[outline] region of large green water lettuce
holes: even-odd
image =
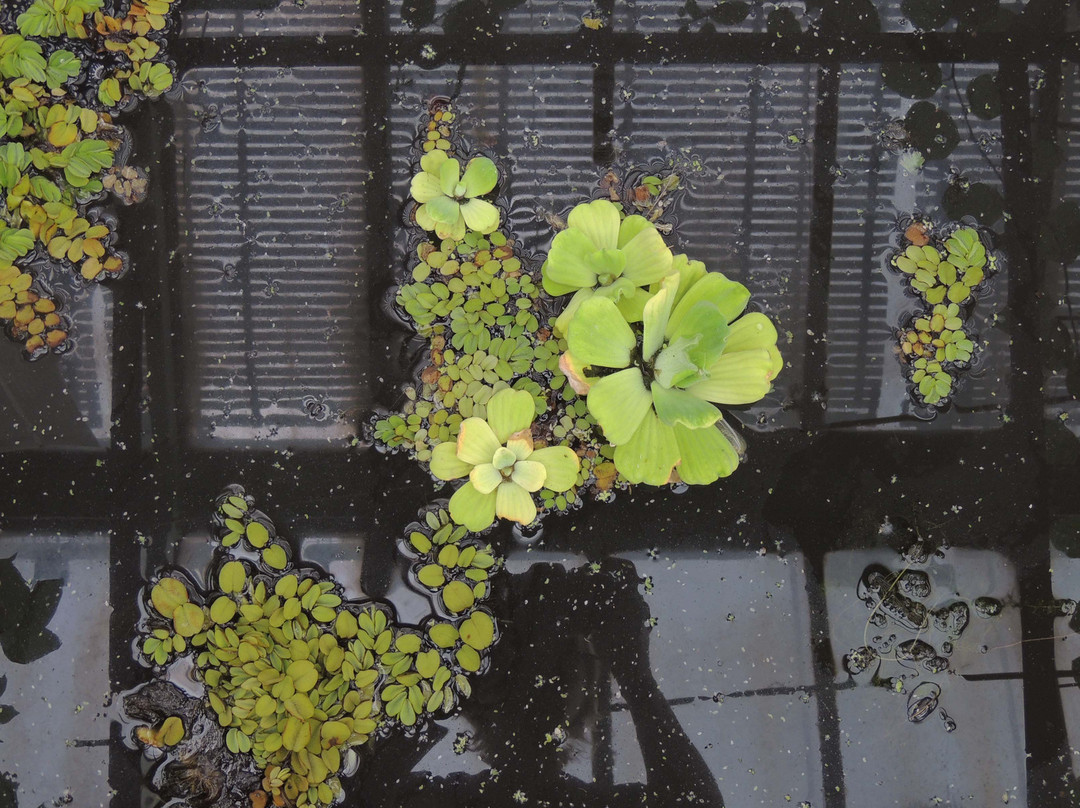
[[[555,296],[573,293],[572,298],[555,323],[555,331],[562,335],[580,304],[594,296],[606,298],[615,303],[629,322],[639,321],[649,292],[644,288],[659,281],[672,270],[672,254],[653,224],[641,216],[633,215],[620,219],[619,209],[606,199],[576,205],[569,215],[567,228],[555,236],[547,259],[542,269],[543,285],[548,293]]]
[[[566,446],[550,446],[534,450],[531,426],[536,413],[534,399],[528,392],[506,389],[493,395],[486,406],[486,419],[474,417],[462,421],[457,441],[438,444],[433,451],[430,468],[435,477],[445,480],[469,478],[450,498],[449,509],[451,519],[473,531],[480,531],[491,525],[497,517],[530,525],[538,513],[531,494],[543,488],[558,492],[565,492],[577,481],[580,461],[576,454]]]
[[[500,220],[498,209],[488,201],[478,198],[492,192],[498,180],[498,172],[493,162],[485,157],[476,157],[470,160],[462,175],[459,162],[440,150],[432,150],[421,159],[421,171],[413,177],[410,190],[413,198],[420,204],[416,211],[416,221],[424,230],[433,231],[442,239],[449,238],[460,241],[469,229],[484,234],[492,233],[498,228]]]
[[[678,256],[673,273],[662,280],[644,308],[641,326],[633,327],[612,300],[597,295],[581,304],[568,325],[568,355],[563,366],[588,386],[587,405],[615,449],[614,464],[628,481],[662,485],[676,478],[690,484],[705,484],[732,473],[739,463],[738,452],[717,426],[722,417],[717,405],[742,405],[761,400],[782,368],[775,327],[763,313],[743,313],[750,296],[747,288],[719,273],[707,273],[703,264]]]

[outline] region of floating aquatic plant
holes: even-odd
[[[738,451],[715,425],[723,418],[717,405],[744,405],[763,398],[782,367],[775,328],[763,313],[743,313],[750,296],[747,288],[680,255],[676,271],[663,280],[644,308],[642,328],[635,330],[612,301],[598,296],[582,303],[569,322],[566,364],[587,393],[588,408],[615,449],[614,465],[630,481],[661,485],[670,481],[677,467],[677,478],[690,484],[705,484],[732,473],[738,464]]]
[[[428,511],[424,521],[431,534],[413,530],[408,546],[418,563],[413,576],[438,595],[438,606],[446,617],[433,616],[418,629],[396,624],[391,607],[370,601],[347,601],[338,583],[320,570],[293,560],[267,517],[254,509],[252,499],[234,486],[218,498],[215,520],[218,549],[203,589],[178,572],[166,572],[147,588],[138,650],[149,665],[166,666],[183,654],[193,661],[195,675],[206,687],[205,704],[221,729],[223,746],[232,754],[247,759],[260,778],[265,797],[280,806],[330,805],[344,794],[338,776],[354,754],[351,750],[397,727],[414,727],[426,714],[447,713],[472,692],[466,674],[479,671],[498,631],[494,617],[476,605],[486,594],[489,577],[501,565],[489,546],[474,542],[463,528],[455,528],[445,510]],[[148,746],[171,747],[183,744],[186,734],[181,717],[171,715],[155,726],[136,727],[135,738]],[[443,571],[443,580],[435,587],[428,573],[417,574],[433,562]]]
[[[468,230],[483,234],[490,234],[498,228],[500,219],[498,209],[489,202],[479,198],[490,193],[498,182],[498,172],[493,162],[485,157],[475,157],[469,161],[463,175],[458,161],[440,150],[432,150],[421,159],[421,171],[414,176],[410,188],[411,195],[419,204],[415,214],[418,225],[428,231],[434,231],[439,238],[462,240]]]
[[[986,279],[996,269],[997,255],[988,252],[978,230],[973,227],[948,225],[937,229],[920,220],[913,220],[904,228],[903,241],[906,245],[892,256],[890,264],[903,275],[913,292],[926,302],[926,307],[912,315],[898,331],[899,353],[906,366],[915,400],[929,406],[942,407],[948,403],[961,373],[969,367],[978,351],[978,345],[966,325],[970,309],[985,286]]]
[[[441,443],[434,449],[431,461],[431,472],[442,480],[453,480],[468,476],[468,481],[458,489],[450,499],[449,510],[454,521],[474,531],[480,531],[491,525],[497,517],[529,525],[536,517],[538,511],[531,495],[543,488],[564,493],[576,482],[579,470],[578,456],[566,446],[552,446],[535,449],[531,429],[536,413],[534,398],[526,392],[506,389],[493,395],[487,405],[486,418],[471,417],[462,422],[456,442]]]
[[[129,171],[106,183],[109,171],[125,172],[116,162],[126,141],[124,132],[114,121],[111,109],[131,106],[141,98],[156,97],[173,85],[173,69],[164,56],[162,35],[175,0],[132,0],[122,18],[104,14],[102,0],[36,0],[14,19],[17,31],[0,29],[0,138],[0,184],[8,202],[0,213],[0,220],[11,232],[28,233],[31,239],[14,255],[0,244],[0,271],[10,265],[32,275],[32,288],[25,291],[58,306],[29,267],[50,261],[59,268],[71,270],[79,282],[98,282],[118,278],[126,268],[125,258],[116,248],[115,222],[89,207],[102,191],[111,190],[126,204],[145,194]],[[28,357],[67,347],[67,328],[51,325],[29,328],[14,320],[7,329],[10,336],[23,342]]]
[[[661,280],[672,270],[672,253],[653,224],[642,216],[632,215],[621,218],[619,209],[609,200],[596,200],[576,205],[567,218],[568,227],[554,237],[550,251],[542,270],[544,290],[555,296],[574,293],[555,323],[557,333],[565,333],[567,325],[580,305],[594,296],[606,298],[616,304],[628,322],[640,321],[649,293],[645,288]]]

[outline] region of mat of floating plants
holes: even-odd
[[[846,808],[952,805],[1075,808],[1080,792],[1080,8],[1068,0],[658,0],[4,0],[0,15],[0,808],[301,808],[305,806]]]

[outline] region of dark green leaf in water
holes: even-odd
[[[992,20],[996,17],[999,5],[999,0],[948,0],[944,5],[948,8],[950,16],[956,18],[959,30],[973,30],[979,28],[986,22]]]
[[[912,106],[905,117],[905,124],[911,143],[927,160],[940,159],[948,156],[959,142],[959,134],[956,125],[948,114],[932,103],[925,101],[920,101]]]
[[[803,30],[794,12],[789,7],[776,7],[768,15],[766,26],[768,33],[777,37],[798,36]]]
[[[987,73],[976,77],[967,84],[967,97],[972,113],[984,120],[990,120],[997,117],[1001,114],[1001,100],[998,88],[997,77],[996,73]]]
[[[1033,175],[1041,180],[1050,180],[1063,158],[1062,149],[1054,142],[1041,139],[1037,142],[1032,144],[1031,168]]]
[[[882,69],[883,82],[888,87],[902,96],[915,99],[921,99],[928,98],[936,93],[942,83],[942,75],[939,65],[932,63],[903,63],[892,62],[883,64]]]
[[[402,21],[411,28],[419,29],[429,25],[434,21],[436,10],[436,0],[406,0],[402,7],[401,14]]]
[[[1053,546],[1071,558],[1080,558],[1080,515],[1069,515],[1057,519],[1051,527],[1050,534],[1050,541]]]
[[[27,664],[43,657],[60,647],[60,639],[46,628],[57,608],[62,591],[62,581],[58,579],[37,581],[32,589],[17,571],[12,558],[0,559],[0,591],[3,595],[0,599],[0,646],[10,661],[19,664]]]
[[[938,28],[944,25],[950,17],[948,5],[940,0],[902,0],[901,11],[916,27],[925,30],[930,30]]]
[[[0,725],[6,724],[18,715],[18,711],[13,707],[9,705],[0,705]]]
[[[750,8],[749,4],[740,0],[725,0],[725,2],[717,3],[707,15],[719,25],[736,25],[744,21],[749,14]]]
[[[820,19],[820,29],[829,35],[844,34],[858,34],[879,33],[881,29],[880,18],[876,8],[871,0],[827,0],[822,5],[822,13]]]
[[[943,206],[950,219],[959,220],[966,216],[972,216],[982,225],[991,226],[1003,216],[1003,199],[997,188],[985,183],[951,183],[943,194]]]
[[[1071,669],[1074,680],[1079,688],[1080,686],[1080,657],[1076,657],[1072,662]]]
[[[696,0],[686,0],[684,6],[679,13],[688,16],[692,20],[696,21],[704,17],[704,13]]]

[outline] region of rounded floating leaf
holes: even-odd
[[[269,531],[264,525],[256,521],[248,522],[245,532],[248,541],[254,548],[261,548],[265,546],[269,540]]]
[[[181,718],[177,716],[169,716],[164,721],[159,732],[159,736],[162,745],[171,747],[176,745],[182,741],[185,736],[185,729]]]
[[[451,581],[442,591],[443,602],[448,611],[455,614],[459,614],[471,608],[475,600],[474,593],[470,587],[461,581]]]
[[[187,603],[177,606],[173,614],[173,622],[176,633],[182,637],[192,637],[202,630],[205,620],[203,610],[194,604]]]
[[[236,615],[237,609],[236,603],[228,596],[223,595],[215,599],[210,609],[210,616],[213,621],[218,624],[223,624],[229,622]]]
[[[262,554],[262,560],[271,568],[280,570],[285,568],[288,563],[287,553],[281,545],[273,544],[263,549]]]
[[[932,30],[942,26],[950,19],[950,4],[935,0],[901,0],[901,11],[915,26],[924,30]]]
[[[987,73],[978,76],[969,82],[967,88],[967,99],[972,112],[982,120],[990,120],[999,116],[1002,111],[1002,106],[996,73]]]
[[[464,645],[457,649],[455,656],[458,663],[464,671],[473,672],[478,671],[481,665],[481,658],[478,652],[472,646]]]
[[[155,609],[165,618],[172,618],[175,610],[178,606],[189,602],[189,597],[185,584],[176,578],[167,577],[162,579],[151,589],[151,602]]]
[[[460,625],[460,635],[463,642],[477,650],[484,650],[490,646],[494,638],[494,621],[485,611],[476,611]]]
[[[929,101],[920,101],[912,106],[905,117],[905,126],[912,145],[927,159],[941,159],[950,155],[960,141],[959,133],[955,123],[947,113]]]
[[[942,85],[942,73],[939,65],[933,63],[889,62],[882,65],[882,78],[886,86],[906,98],[923,99],[933,96]]]
[[[218,584],[222,592],[229,593],[238,593],[243,590],[246,582],[246,573],[242,562],[238,561],[230,561],[223,565],[218,576]]]

